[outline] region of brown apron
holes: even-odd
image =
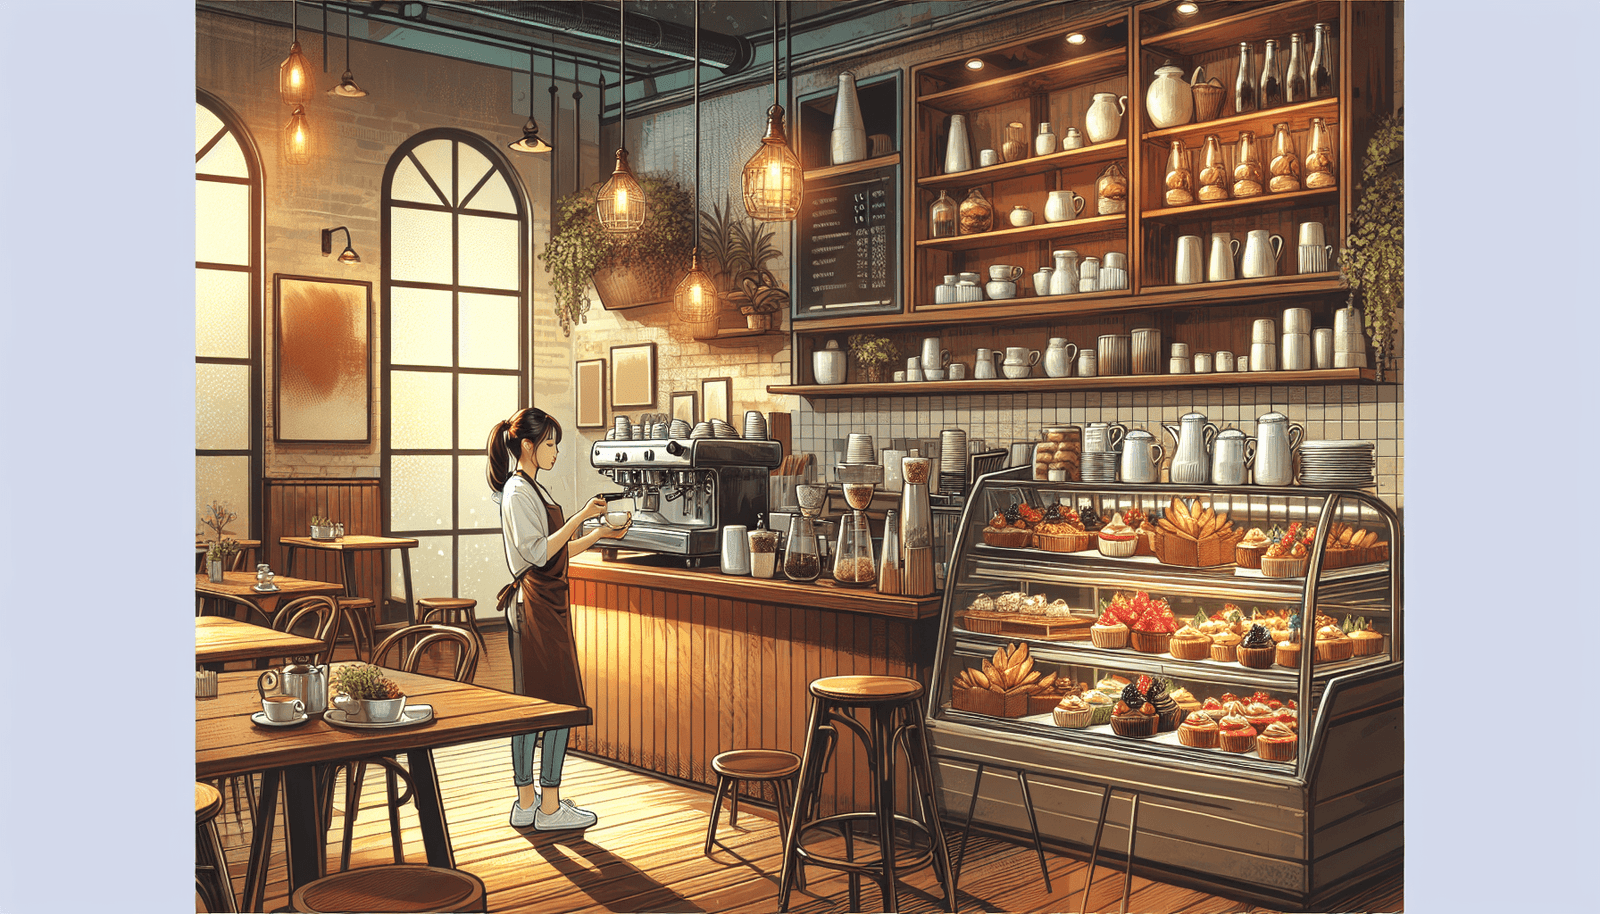
[[[565,544],[558,553],[549,557],[543,566],[530,566],[499,592],[497,608],[503,612],[519,605],[518,628],[515,639],[522,676],[517,691],[524,695],[562,704],[587,707],[570,620],[569,584],[567,579],[568,549]],[[553,532],[566,522],[559,506],[546,502],[548,529]],[[519,590],[521,595],[520,604],[512,604]]]

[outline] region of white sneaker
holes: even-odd
[[[514,800],[510,816],[510,825],[515,828],[526,828],[535,824],[538,807],[538,800],[532,809],[522,809],[519,800]]]
[[[579,809],[568,800],[564,800],[559,804],[557,812],[547,815],[540,808],[536,808],[534,814],[534,828],[538,831],[581,830],[595,825],[599,818],[591,811]]]

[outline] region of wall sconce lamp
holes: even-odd
[[[329,256],[332,252],[332,237],[334,232],[343,231],[346,236],[347,244],[338,257],[339,262],[347,264],[360,263],[360,256],[353,250],[350,233],[347,227],[341,226],[336,228],[321,230],[321,251],[323,256]]]

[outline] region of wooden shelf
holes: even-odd
[[[1165,374],[1080,378],[1043,378],[946,381],[911,383],[887,383],[827,385],[771,385],[766,388],[769,393],[801,396],[810,399],[826,399],[891,396],[937,396],[967,394],[1003,394],[1175,388],[1184,387],[1292,385],[1350,383],[1376,383],[1373,369],[1343,368],[1305,371],[1240,372],[1178,375]]]
[[[749,345],[765,337],[771,337],[778,338],[784,335],[781,330],[752,330],[744,328],[737,329],[721,329],[715,336],[703,338],[695,338],[696,342],[719,347],[742,346]]]
[[[1094,165],[1127,158],[1127,141],[1121,139],[1069,150],[1063,150],[1044,156],[1035,156],[1008,163],[971,169],[956,173],[919,178],[916,185],[930,189],[966,188],[979,184],[991,184],[998,181],[1047,173],[1060,169],[1077,166]]]
[[[982,233],[916,241],[916,248],[949,251],[963,251],[1059,237],[1115,234],[1121,232],[1125,233],[1127,214],[1114,214],[1105,216],[1082,217],[1064,222],[1046,222],[1018,228],[999,229]]]
[[[1315,274],[1294,274],[1252,279],[1238,279],[1227,281],[1145,287],[1140,297],[1175,303],[1196,301],[1216,298],[1218,293],[1225,293],[1229,302],[1242,301],[1258,297],[1272,297],[1300,293],[1310,294],[1344,290],[1345,286],[1340,271],[1334,270]]]
[[[917,97],[916,103],[948,114],[963,113],[1075,85],[1081,85],[1125,75],[1127,67],[1127,54],[1122,48],[1113,48],[1078,57],[1072,57],[1050,65]]]
[[[807,169],[803,171],[804,180],[810,181],[867,172],[881,167],[897,165],[901,162],[899,152],[845,164]]]
[[[1253,197],[1149,210],[1141,212],[1141,218],[1146,221],[1189,221],[1206,218],[1214,214],[1231,216],[1244,209],[1263,212],[1315,205],[1337,205],[1338,185],[1332,187],[1276,194],[1268,193]]]
[[[1320,21],[1317,2],[1287,2],[1248,10],[1236,14],[1200,22],[1144,37],[1139,44],[1146,50],[1158,50],[1164,54],[1184,56],[1237,44],[1245,40],[1258,40],[1275,35],[1285,35],[1293,31],[1308,31],[1316,21]]]
[[[1330,127],[1338,124],[1339,110],[1337,97],[1329,97],[1270,109],[1156,130],[1142,134],[1142,140],[1167,149],[1174,138],[1202,138],[1208,134],[1229,135],[1223,144],[1227,148],[1237,143],[1237,133],[1246,130],[1254,132],[1258,139],[1270,142],[1275,124],[1287,122],[1291,130],[1297,132],[1308,130],[1312,117],[1321,117]]]

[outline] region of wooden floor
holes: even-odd
[[[599,824],[580,835],[519,833],[506,822],[514,794],[508,740],[496,739],[434,752],[457,865],[485,880],[491,912],[775,912],[781,843],[773,810],[742,803],[737,827],[730,827],[724,809],[717,845],[709,856],[701,854],[711,803],[709,792],[591,758],[569,753],[563,777],[563,796],[598,814]],[[976,833],[970,840],[957,889],[960,910],[1079,912],[1087,862],[1069,855],[1045,853],[1053,891],[1046,892],[1032,848]],[[1275,910],[1134,876],[1129,911],[1216,914]],[[393,862],[381,780],[370,776],[357,813],[352,868]],[[807,914],[848,910],[847,883],[841,875],[810,867],[807,890],[792,895],[791,911]],[[219,821],[236,890],[241,892],[251,829],[247,808],[235,815],[230,801]],[[910,914],[941,911],[944,904],[930,869],[906,877],[899,908]],[[1399,875],[1341,903],[1345,911],[1397,912],[1404,906]],[[490,654],[480,662],[475,682],[507,689],[510,676],[504,633],[489,633]],[[1087,911],[1117,911],[1121,900],[1122,872],[1098,866]],[[287,905],[280,826],[266,896],[267,912]],[[336,870],[345,803],[342,788],[334,795],[335,811],[329,835],[328,871]],[[402,813],[409,862],[424,862],[415,813],[409,803]],[[881,895],[869,884],[862,887],[866,910],[881,910]],[[952,860],[961,835],[951,827]]]

